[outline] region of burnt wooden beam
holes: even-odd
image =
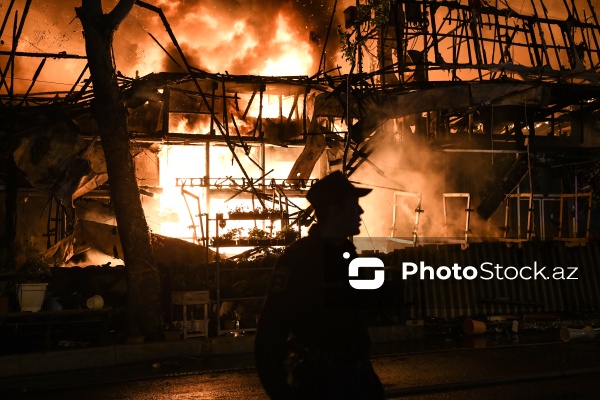
[[[30,85],[27,90],[22,99],[19,103],[18,106],[20,106],[26,101],[27,97],[35,84],[45,64],[46,60],[46,58],[44,58],[39,65],[35,72]]]
[[[600,28],[600,24],[594,7],[591,2],[591,0],[587,0],[588,5],[590,8],[592,16],[596,25]],[[593,39],[596,46],[596,51],[600,50],[600,45],[594,29],[591,29]],[[599,57],[599,65],[600,63],[600,55]],[[594,67],[593,64],[592,67]]]
[[[494,213],[506,198],[507,194],[510,194],[515,189],[528,173],[528,166],[527,157],[521,156],[514,163],[506,172],[503,176],[498,179],[496,183],[492,186],[487,195],[480,205],[476,208],[476,212],[485,220],[489,219]]]
[[[544,35],[541,24],[539,22],[539,16],[537,10],[535,6],[534,0],[530,0],[532,7],[534,11],[534,18],[535,16],[534,22],[537,27],[541,42],[540,45],[542,51],[542,55],[545,56],[547,62],[550,64],[550,58],[547,50],[546,43]],[[532,27],[532,40],[535,40],[535,34]],[[543,57],[539,65],[539,66],[543,66]]]
[[[73,85],[70,90],[65,97],[64,102],[64,104],[67,104],[71,95],[72,95],[76,88],[79,84],[84,75],[88,70],[89,67],[87,63],[86,66],[85,66]],[[88,86],[84,86],[85,89]]]
[[[87,56],[83,55],[69,54],[65,52],[53,53],[44,53],[24,52],[20,52],[0,51],[0,55],[9,55],[14,54],[15,57],[43,58],[64,59],[87,59]]]
[[[318,68],[318,72],[322,71],[321,70],[321,65],[323,70],[326,68],[326,49],[332,26],[337,8],[338,0],[335,0],[330,20],[329,22],[326,36],[321,55]]]
[[[299,97],[299,92],[297,92],[294,96],[294,100],[288,116],[286,125],[289,126],[290,123],[294,112],[295,111],[297,110],[298,101]]]
[[[149,31],[148,33],[149,35],[155,42],[163,51],[180,69],[184,69],[183,68],[175,59],[162,45]]]
[[[0,38],[1,38],[7,23],[9,17],[15,2],[15,0],[11,0],[9,6],[7,10],[2,24],[0,27]]]
[[[253,91],[246,108],[243,113],[241,119],[245,121],[246,118],[252,103],[255,97],[256,93],[256,91]]]
[[[557,42],[556,42],[552,28],[550,27],[549,31],[553,45],[553,46],[550,47],[553,48],[555,53],[556,59],[558,63],[560,69],[561,65],[560,56],[558,51]],[[543,11],[546,18],[548,18],[548,11],[546,7],[543,2],[541,2],[541,6]]]
[[[13,83],[14,75],[14,64],[15,54],[18,46],[18,42],[22,32],[25,21],[27,17],[32,0],[27,0],[24,7],[23,14],[17,28],[17,12],[15,12],[15,22],[13,28],[13,41],[12,45],[11,54],[7,62],[6,67],[2,74],[0,86],[5,84],[6,77],[10,68],[11,70],[11,84],[9,92],[12,96]]]
[[[199,93],[191,90],[188,90],[175,87],[170,87],[169,89],[173,92],[177,92],[190,96],[194,96],[199,97],[200,95]],[[239,98],[240,97],[236,95],[230,95],[225,97],[225,98],[230,99],[236,100],[236,102]],[[215,98],[224,98],[219,94],[214,93]]]

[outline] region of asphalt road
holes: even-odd
[[[386,388],[386,397],[394,398],[448,400],[463,399],[583,400],[600,398],[598,387],[600,375],[600,341],[591,342],[506,346],[478,349],[458,349],[413,353],[403,353],[374,357],[373,364]],[[44,382],[15,382],[12,388],[4,386],[4,395],[0,388],[0,398],[105,400],[110,399],[266,399],[252,364],[252,356],[210,360],[187,359],[129,369],[106,371],[104,376],[81,372],[72,376],[57,376]]]

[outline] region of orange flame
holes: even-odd
[[[280,54],[275,54],[266,60],[264,69],[260,73],[260,75],[269,76],[274,76],[283,75],[288,76],[305,75],[309,74],[314,61],[311,55],[311,47],[309,43],[300,41],[294,36],[288,20],[280,13],[277,20],[277,28],[275,36],[274,43],[278,45],[281,50]]]

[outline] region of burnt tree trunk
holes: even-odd
[[[100,0],[82,0],[82,6],[76,9],[76,13],[83,26],[88,60],[94,95],[92,114],[98,125],[106,160],[111,199],[114,206],[127,274],[128,292],[128,335],[133,336],[140,334],[148,338],[157,338],[161,324],[160,277],[155,264],[149,231],[142,206],[130,149],[130,143],[127,125],[127,112],[117,82],[112,50],[113,36],[118,26],[131,9],[136,0],[121,0],[109,14],[103,14]]]

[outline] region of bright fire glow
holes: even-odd
[[[233,196],[238,188],[228,177],[239,181],[243,174],[226,146],[214,145],[210,146],[210,169],[212,178],[219,178],[223,189],[233,189],[229,191],[214,191],[210,197],[210,204],[207,204],[206,188],[198,186],[185,186],[185,200],[181,187],[176,187],[176,178],[200,178],[205,176],[206,166],[205,162],[206,150],[205,146],[175,146],[163,145],[158,155],[159,160],[160,184],[163,190],[160,196],[160,205],[156,216],[151,215],[150,219],[161,220],[159,233],[163,235],[201,243],[202,237],[202,227],[206,233],[206,212],[209,216],[208,237],[215,237],[217,228],[215,219],[216,213],[222,213],[227,218],[228,212],[240,208],[249,211],[260,207],[259,201],[243,195]],[[273,171],[268,178],[286,178],[301,149],[285,149],[280,153],[270,149],[267,153],[266,168]],[[219,228],[219,235],[229,232],[235,232],[236,238],[246,237],[252,228],[262,229],[270,235],[275,234],[281,227],[281,221],[227,221],[226,226]],[[256,179],[263,174],[241,149],[235,152],[250,177]],[[260,163],[260,148],[254,145],[248,155]],[[265,208],[278,208],[270,201],[265,201]],[[294,203],[304,206],[303,200],[291,198]],[[198,215],[203,215],[201,221]]]
[[[307,75],[310,71],[313,61],[310,45],[306,42],[299,41],[292,32],[288,22],[280,13],[277,20],[277,28],[274,43],[279,46],[281,53],[270,56],[266,61],[266,66],[259,74],[266,76],[285,76]]]
[[[176,187],[176,178],[189,177],[201,177],[205,175],[205,166],[203,154],[204,146],[163,146],[158,154],[160,165],[160,182],[163,192],[160,196],[160,204],[159,217],[176,214],[177,216],[176,222],[161,222],[160,227],[160,234],[167,236],[183,238],[189,240],[193,238],[193,230],[191,226],[200,223],[196,217],[193,224],[190,215],[195,216],[199,215],[198,203],[193,197],[187,196],[190,212],[188,212],[180,187]],[[185,188],[200,198],[200,204],[205,205],[205,191],[200,188],[189,188]]]
[[[287,11],[279,11],[274,15],[265,14],[261,22],[258,15],[251,15],[247,12],[241,12],[250,5],[241,5],[233,11],[224,7],[190,3],[183,5],[165,1],[161,6],[190,64],[210,72],[272,76],[291,76],[314,74],[314,49],[309,40],[308,34],[300,28],[298,17]],[[175,68],[174,64],[166,60],[165,55],[162,51],[155,51],[158,47],[153,41],[146,41],[144,45],[144,65],[132,67],[144,73],[157,72],[164,65]],[[164,45],[171,42],[158,18],[152,18],[145,21],[145,29],[150,32]],[[275,25],[270,32],[266,29],[270,24]],[[256,14],[261,11],[253,10]]]
[[[202,119],[192,122],[184,115],[171,114],[169,120],[169,132],[175,133],[198,134],[208,134],[210,129],[210,122],[208,118]]]
[[[271,118],[276,119],[280,118],[280,113],[284,119],[287,119],[294,103],[294,96],[282,96],[281,113],[280,112],[280,105],[279,96],[271,95],[264,95],[262,102],[262,112],[261,114],[263,118]],[[259,114],[259,103],[258,99],[255,99],[252,104],[249,111],[249,115],[257,117]],[[302,115],[302,108],[303,106],[302,101],[298,101],[297,108],[298,115]],[[295,118],[295,114],[291,117]]]

